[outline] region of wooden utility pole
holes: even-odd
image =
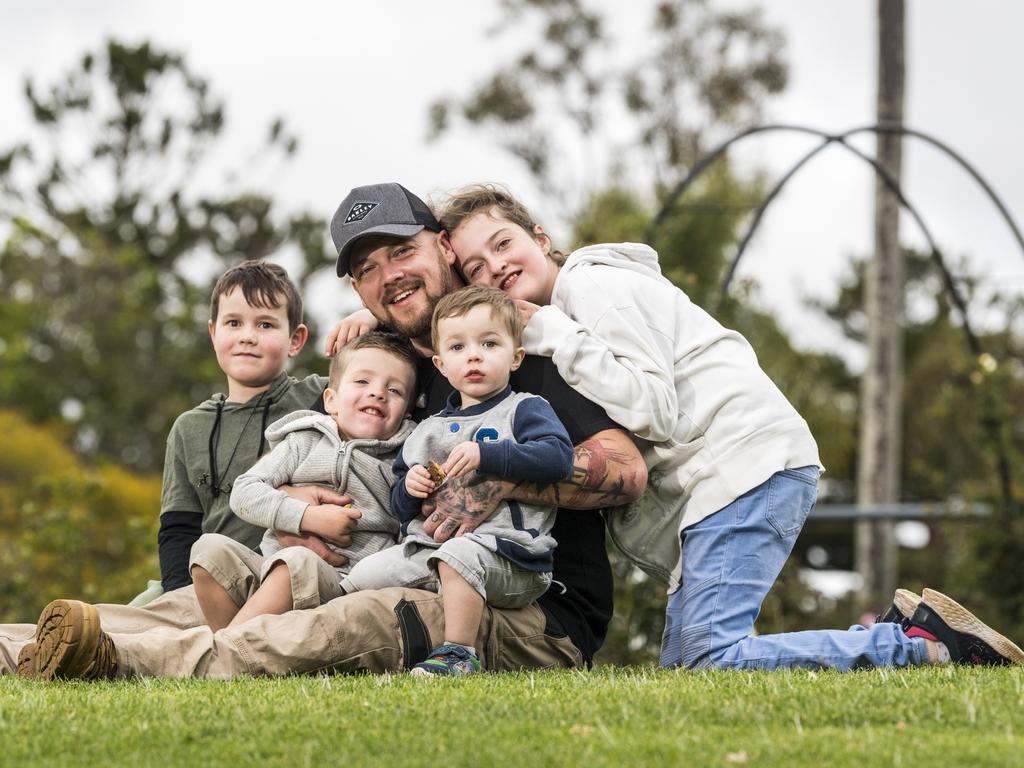
[[[868,362],[862,381],[862,404],[857,493],[859,504],[870,505],[900,501],[905,264],[899,241],[899,201],[877,174],[875,182],[875,252],[868,269],[866,285],[866,309],[868,321]],[[856,525],[856,565],[864,580],[861,596],[862,610],[882,610],[890,603],[896,585],[898,561],[892,520],[864,520]],[[877,120],[902,123],[904,98],[904,0],[877,0],[878,20],[878,75]],[[877,135],[877,160],[898,183],[901,178],[901,135],[884,133]]]

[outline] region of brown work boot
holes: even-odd
[[[112,640],[101,630],[99,613],[95,606],[75,600],[56,600],[46,606],[38,619],[36,637],[36,676],[44,679],[71,678],[92,680],[113,678],[117,669],[117,656]]]
[[[33,641],[24,645],[19,653],[17,661],[17,673],[20,677],[27,678],[33,678],[37,676],[36,657],[36,643]]]

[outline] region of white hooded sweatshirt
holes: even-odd
[[[648,487],[643,497],[629,506],[610,509],[606,518],[614,542],[645,571],[676,588],[681,574],[680,531],[714,513],[785,468],[822,465],[808,425],[759,366],[753,349],[741,334],[724,328],[661,274],[657,253],[646,245],[627,243],[586,246],[571,254],[557,276],[550,303],[535,314],[524,332],[525,351],[551,357],[567,384],[606,410],[610,418],[643,439],[641,447],[648,469]]]

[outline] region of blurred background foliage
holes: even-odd
[[[303,288],[317,271],[331,265],[325,223],[307,214],[279,211],[270,192],[247,189],[243,173],[232,173],[203,193],[196,180],[215,153],[227,114],[223,103],[181,57],[148,44],[131,47],[112,40],[53,85],[25,85],[37,127],[24,142],[0,150],[0,367],[0,423],[12,448],[0,456],[0,620],[31,620],[41,605],[59,593],[113,601],[129,599],[156,573],[155,536],[163,439],[174,416],[223,385],[205,335],[206,303],[213,276],[241,257],[299,254],[293,276]],[[569,222],[568,248],[591,242],[641,240],[667,191],[718,141],[758,121],[767,99],[785,87],[788,72],[782,33],[764,23],[759,11],[721,11],[705,0],[675,0],[650,4],[650,43],[641,50],[617,50],[601,13],[583,0],[503,0],[494,36],[530,29],[533,43],[495,63],[468,94],[441,94],[426,117],[433,137],[458,129],[478,131],[525,164],[542,196],[541,222]],[[1021,298],[1001,294],[979,307],[966,255],[954,269],[974,311],[985,317],[981,359],[971,354],[939,280],[924,256],[909,252],[902,487],[905,500],[989,502],[995,511],[988,519],[929,521],[930,544],[901,552],[901,582],[908,588],[934,587],[955,595],[1012,636],[1024,636],[1024,523],[1017,507],[1001,505],[993,442],[982,420],[994,417],[1012,470],[1014,499],[1023,495],[1018,468],[1024,443],[1024,348]],[[763,367],[812,426],[828,471],[822,500],[850,501],[856,473],[860,378],[838,354],[797,349],[762,302],[758,284],[740,279],[724,298],[718,288],[743,226],[767,187],[766,179],[737,173],[725,160],[713,168],[680,201],[653,238],[665,274],[693,299],[750,340]],[[812,546],[826,552],[825,568],[852,568],[852,523],[811,520],[761,614],[759,632],[847,626],[856,620],[851,603],[818,594],[801,579]],[[601,661],[620,663],[657,659],[665,591],[614,553],[617,610]],[[807,302],[820,318],[860,345],[865,331],[862,288],[866,254],[855,254],[831,299]],[[299,142],[281,120],[273,120],[253,161],[286,163]],[[309,347],[295,368],[308,371],[315,354]]]
[[[30,138],[9,148],[0,148],[0,225],[5,225],[0,250],[0,280],[5,298],[0,313],[0,349],[3,367],[0,406],[17,408],[35,421],[73,426],[73,445],[84,457],[114,459],[139,472],[159,471],[163,455],[162,438],[174,417],[224,384],[209,348],[205,329],[211,283],[226,266],[243,258],[262,258],[290,249],[302,256],[292,275],[301,288],[316,270],[332,262],[323,243],[324,222],[305,214],[277,212],[271,194],[246,188],[243,175],[233,171],[213,186],[217,194],[202,191],[201,178],[214,157],[225,122],[225,108],[206,81],[193,73],[181,57],[146,43],[132,47],[111,40],[99,50],[82,55],[76,68],[46,87],[27,81],[24,93],[36,126]],[[280,120],[274,120],[255,154],[259,162],[286,162],[298,145]],[[297,363],[301,371],[316,356],[311,347]]]
[[[91,465],[70,450],[54,429],[32,424],[16,412],[0,409],[0,431],[5,437],[5,450],[0,453],[0,527],[4,532],[0,545],[0,621],[29,621],[47,601],[63,596],[77,595],[94,602],[128,602],[159,570],[155,547],[160,493],[159,474],[140,475],[105,461]]]

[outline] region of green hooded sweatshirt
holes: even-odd
[[[264,434],[267,425],[294,411],[307,409],[322,396],[327,379],[315,374],[299,380],[282,373],[268,390],[244,403],[229,402],[221,392],[177,418],[167,438],[161,498],[160,558],[164,590],[176,588],[192,581],[187,571],[189,550],[201,527],[201,533],[217,532],[230,537],[254,549],[258,549],[264,530],[242,520],[230,510],[229,501],[234,480],[250,468],[267,449]]]

